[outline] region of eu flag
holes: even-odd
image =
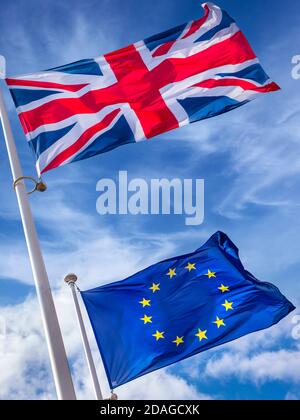
[[[192,253],[162,261],[124,280],[86,291],[81,293],[97,340],[111,388],[116,387],[155,370],[169,365],[201,352],[259,330],[267,328],[278,322],[296,308],[280,292],[274,285],[259,281],[243,267],[238,254],[238,250],[225,233],[217,232],[201,247]]]

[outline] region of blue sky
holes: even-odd
[[[300,173],[299,95],[300,81],[291,78],[292,56],[300,54],[298,41],[300,20],[299,5],[293,0],[283,5],[279,0],[251,1],[218,0],[217,4],[223,7],[234,17],[253,47],[266,71],[283,88],[280,92],[268,95],[227,114],[180,129],[147,142],[126,146],[109,153],[53,171],[45,176],[49,189],[44,195],[35,194],[31,199],[60,319],[79,397],[91,397],[90,384],[68,290],[61,281],[67,272],[74,271],[79,275],[81,289],[120,279],[158,260],[197,249],[215,230],[224,230],[239,247],[244,264],[260,279],[274,283],[297,306],[300,301],[299,211],[300,199],[299,177]],[[77,1],[54,2],[47,0],[2,1],[1,20],[0,54],[6,56],[9,75],[32,72],[108,52],[202,15],[200,2],[172,0],[129,0],[125,3],[119,0]],[[237,342],[195,357],[166,370],[152,374],[119,389],[120,396],[130,398],[272,398],[276,399],[299,398],[300,368],[300,342],[291,338],[292,316],[270,330],[245,337]],[[53,398],[54,394],[29,264],[3,140],[2,132],[0,138],[0,317],[6,320],[6,340],[0,343],[0,398]],[[117,178],[119,170],[127,170],[130,178],[140,177],[146,179],[161,177],[205,178],[205,222],[199,227],[186,227],[182,216],[99,216],[96,211],[96,183],[101,177]],[[27,145],[10,98],[5,94],[25,174],[35,176],[34,159]],[[107,393],[107,385],[92,336],[92,344],[101,380]]]

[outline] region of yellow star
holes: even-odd
[[[188,269],[189,273],[191,270],[196,270],[196,265],[195,263],[191,263],[189,262],[187,266],[184,268]]]
[[[212,322],[215,323],[219,329],[221,326],[225,326],[224,319],[219,319],[218,315],[216,318],[216,319],[217,320]]]
[[[176,269],[172,269],[170,268],[168,273],[167,274],[170,278],[171,280],[173,276],[176,276]]]
[[[151,287],[149,289],[153,291],[154,294],[155,292],[160,290],[160,284],[155,284],[154,282]]]
[[[207,339],[206,332],[207,334],[207,330],[202,331],[202,330],[198,328],[198,333],[194,335],[198,337],[200,342],[204,339]]]
[[[208,273],[204,275],[208,276],[208,278],[214,277],[215,278],[216,277],[216,273],[211,271],[208,269]]]
[[[179,345],[184,343],[183,336],[182,337],[178,337],[177,335],[176,340],[173,341],[173,344],[174,342],[177,346],[178,347]]]
[[[157,342],[159,339],[163,339],[165,338],[164,336],[164,332],[159,332],[157,329],[155,334],[152,334],[156,339]]]
[[[151,307],[149,306],[151,306],[150,303],[151,301],[150,300],[146,300],[144,297],[143,300],[139,302],[143,307],[143,308],[147,306]]]
[[[229,286],[224,286],[222,283],[220,287],[217,288],[223,293],[226,292],[230,291],[229,290]]]
[[[226,313],[229,309],[232,310],[233,310],[233,306],[232,308],[233,302],[228,302],[226,299],[224,303],[224,304],[221,305],[224,306],[226,309]]]
[[[143,315],[145,316],[143,318],[139,318],[144,322],[144,325],[148,323],[152,323],[152,316]]]

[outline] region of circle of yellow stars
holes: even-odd
[[[195,335],[199,341],[208,340],[208,330],[203,330],[199,328]],[[219,329],[226,326],[225,319],[218,316],[216,318],[212,323]],[[156,342],[160,340],[166,339],[164,331],[155,330],[157,331],[152,334]],[[149,306],[151,309],[151,299],[147,299],[144,297],[138,302],[142,307],[147,309]],[[222,305],[227,312],[234,309],[234,302],[231,302],[226,299]],[[171,342],[178,347],[184,344],[184,336],[177,336]],[[145,314],[139,319],[145,324],[152,324],[152,320],[153,316]],[[217,279],[217,273],[209,268],[207,272],[203,274],[209,279]],[[160,291],[160,283],[153,283],[148,289],[154,294]],[[166,274],[171,281],[177,275],[176,268],[170,268]],[[188,262],[184,268],[190,272],[197,269],[196,263]],[[222,283],[217,289],[223,294],[230,291],[230,287]]]

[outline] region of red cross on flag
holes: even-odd
[[[204,17],[95,59],[88,59],[38,73],[6,79],[18,111],[19,117],[29,144],[36,155],[38,172],[43,173],[59,166],[105,152],[125,144],[147,139],[187,124],[223,113],[245,104],[259,95],[280,89],[267,76],[246,39],[232,18],[217,6],[210,3],[203,3]]]

